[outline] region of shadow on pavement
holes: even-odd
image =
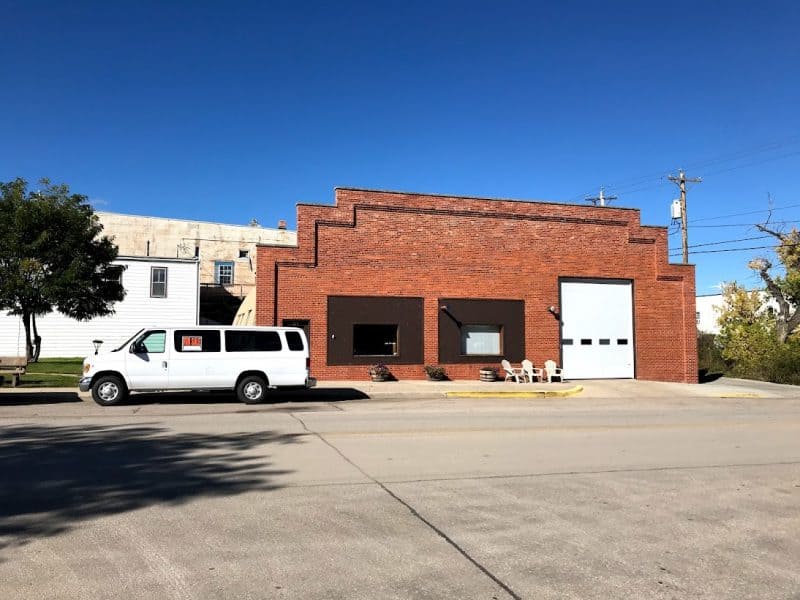
[[[0,432],[0,549],[25,543],[29,537],[54,535],[70,529],[80,520],[129,511],[156,504],[179,504],[201,496],[226,496],[251,491],[269,491],[280,487],[272,481],[272,477],[290,472],[272,468],[263,455],[257,456],[247,452],[262,445],[299,443],[305,434],[287,434],[268,431],[222,434],[179,433],[154,425],[120,426],[62,426],[20,425],[3,427]]]
[[[717,380],[724,376],[725,374],[716,372],[711,372],[707,369],[698,369],[698,383],[709,383]]]
[[[365,399],[369,399],[369,396],[360,390],[353,388],[327,388],[311,389],[301,388],[296,390],[292,389],[271,390],[266,399],[261,405],[289,402],[301,403],[318,402],[334,402]],[[146,393],[132,393],[125,404],[132,405],[161,404],[207,404],[230,403],[239,404],[240,402],[234,392],[166,392]]]
[[[81,402],[82,400],[77,392],[43,392],[31,391],[8,393],[2,393],[0,390],[0,406],[18,406],[44,404],[50,404],[76,402]]]

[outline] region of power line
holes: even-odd
[[[789,137],[765,143],[749,148],[689,163],[684,166],[688,169],[697,169],[723,163],[739,161],[755,155],[777,150],[800,143],[800,133]],[[661,171],[646,175],[625,179],[606,185],[607,189],[619,194],[624,192],[629,194],[659,186],[664,184],[660,182],[654,186],[650,185],[642,188],[642,185],[655,181],[663,180],[669,175],[669,171]],[[707,173],[706,176],[722,173],[779,159],[800,154],[800,150],[780,155],[768,157],[759,161]],[[578,200],[593,192],[591,190],[569,198],[571,200]]]
[[[699,222],[711,220],[716,220],[730,217],[764,213],[800,207],[800,204],[789,205],[767,209],[722,215],[691,220],[689,225]]]
[[[732,167],[716,171],[713,171],[707,174],[712,176],[718,174],[724,173],[740,169],[758,165],[775,160],[777,160],[797,155],[800,155],[800,150],[797,151],[773,157],[771,157],[761,160]]]
[[[734,224],[723,224],[701,225],[693,225],[693,228],[719,228],[742,227],[754,227],[759,224],[753,223],[736,223]],[[780,221],[773,221],[772,224],[777,225],[784,225],[800,223],[800,221],[786,220]]]
[[[710,250],[692,252],[691,254],[701,254],[714,253],[731,252],[746,251],[764,249],[774,249],[778,246],[787,247],[791,247],[800,246],[800,243],[782,243],[784,244],[779,244],[763,246],[750,247],[726,249]],[[669,256],[679,256],[681,253],[670,253]]]
[[[729,162],[742,159],[757,154],[769,151],[780,149],[784,147],[796,144],[800,142],[800,135],[794,135],[784,139],[766,143],[749,150],[741,150],[724,155],[721,155],[715,158],[688,164],[687,167],[692,169],[701,168],[724,162]]]
[[[761,236],[756,236],[736,239],[711,242],[700,244],[690,245],[689,248],[693,248],[711,246],[744,241],[748,241],[760,239],[765,239],[773,236],[767,235],[763,235]]]

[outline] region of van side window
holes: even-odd
[[[283,348],[278,332],[272,331],[245,331],[226,331],[225,336],[226,352],[233,352],[272,351],[279,351]]]
[[[293,331],[287,331],[286,334],[286,339],[288,346],[289,350],[294,351],[300,351],[304,350],[303,342],[299,332]]]
[[[143,346],[147,353],[151,354],[154,353],[164,353],[166,344],[166,332],[162,330],[160,331],[151,331],[146,333],[140,340],[140,345]]]
[[[220,332],[216,330],[176,330],[174,333],[174,346],[176,351],[181,352],[220,352],[221,347],[220,336]]]

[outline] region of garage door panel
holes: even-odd
[[[634,371],[632,282],[563,281],[561,286],[562,356],[565,376],[572,379],[605,378],[633,378]]]

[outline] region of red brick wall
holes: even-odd
[[[697,382],[694,267],[668,264],[667,229],[639,225],[639,210],[532,202],[521,202],[344,189],[336,189],[336,206],[297,205],[298,246],[294,248],[259,246],[257,254],[257,324],[276,325],[286,318],[311,319],[312,374],[322,379],[368,379],[365,366],[330,366],[326,365],[327,295],[400,296],[424,296],[425,364],[438,364],[438,297],[525,300],[526,315],[526,354],[536,365],[559,357],[559,328],[546,307],[559,304],[558,277],[623,278],[634,281],[636,376],[641,379],[687,382]],[[446,365],[448,376],[457,379],[478,379],[477,365]],[[423,365],[395,365],[391,372],[400,379],[424,379]],[[275,276],[277,270],[277,321],[275,317]]]

